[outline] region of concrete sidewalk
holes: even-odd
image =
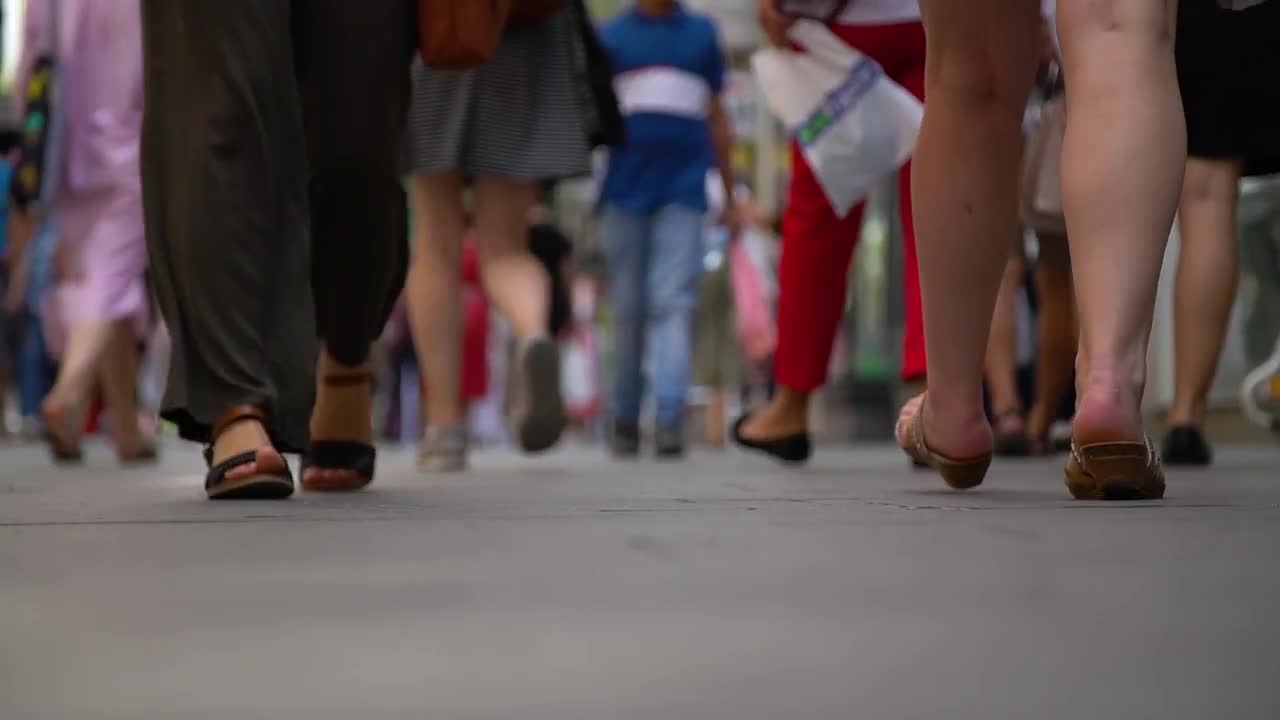
[[[198,459],[189,449],[172,447],[163,466],[138,472],[116,468],[106,448],[94,448],[85,470],[53,470],[40,448],[0,448],[0,719],[145,720],[155,718],[405,718],[558,720],[1061,719],[1273,719],[1280,716],[1280,447],[1225,448],[1210,472],[1171,472],[1169,500],[1156,504],[1084,505],[1068,500],[1058,461],[998,463],[985,489],[965,495],[943,491],[932,477],[909,472],[896,450],[878,447],[821,451],[814,467],[788,472],[751,456],[702,454],[683,464],[611,464],[596,450],[567,450],[532,462],[504,454],[480,454],[471,474],[447,479],[418,476],[407,451],[384,453],[376,487],[353,497],[302,496],[283,503],[215,504],[202,500]]]

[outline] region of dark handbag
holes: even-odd
[[[510,0],[510,9],[507,23],[509,27],[522,27],[534,25],[544,22],[561,9],[563,5],[563,0]]]
[[[14,207],[24,212],[36,205],[47,205],[56,182],[52,176],[57,166],[57,126],[59,117],[56,113],[58,81],[58,64],[57,59],[59,0],[50,0],[41,51],[35,59],[24,88],[25,108],[19,139],[19,153],[10,186],[10,198]]]
[[[611,58],[603,46],[582,0],[569,0],[566,4],[567,14],[574,30],[573,34],[572,62],[579,95],[579,105],[584,114],[590,148],[617,147],[626,143],[626,127],[614,86],[614,74]]]
[[[495,54],[506,26],[511,0],[418,0],[419,51],[424,63],[433,69],[450,70],[467,70],[487,63]]]

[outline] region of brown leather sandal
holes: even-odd
[[[1073,440],[1068,460],[1064,469],[1065,482],[1073,497],[1080,500],[1132,501],[1161,499],[1165,492],[1165,477],[1160,459],[1148,436],[1144,442],[1121,442],[1101,443],[1079,446]]]
[[[982,484],[992,461],[993,453],[989,452],[969,458],[957,459],[948,457],[935,452],[929,448],[925,437],[923,421],[924,407],[923,402],[907,427],[904,437],[899,439],[900,447],[916,465],[926,466],[939,473],[949,487],[959,490],[975,488]]]
[[[260,409],[250,406],[237,406],[232,408],[214,423],[211,442],[204,452],[205,461],[209,466],[205,486],[209,499],[283,499],[292,495],[294,488],[293,478],[288,465],[278,453],[273,452],[269,455],[261,456],[262,450],[271,450],[270,446],[240,453],[218,463],[213,464],[213,442],[232,425],[238,422],[252,420],[265,424],[265,415]],[[242,478],[228,479],[227,474],[238,467],[257,463],[257,472]]]
[[[301,482],[306,490],[317,492],[354,492],[366,487],[373,481],[376,462],[376,449],[370,442],[342,440],[312,440],[301,460],[300,471]],[[320,382],[329,387],[351,387],[370,384],[374,378],[369,370],[325,375]],[[308,478],[308,469],[320,471],[336,471],[343,478],[339,480]]]

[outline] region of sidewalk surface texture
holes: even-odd
[[[40,447],[0,447],[0,716],[3,720],[205,718],[648,720],[1276,719],[1280,711],[1280,446],[1220,447],[1218,464],[1207,471],[1171,472],[1169,498],[1161,503],[1093,505],[1068,500],[1058,460],[997,463],[984,489],[962,494],[941,490],[937,479],[907,470],[903,457],[887,445],[821,449],[812,467],[789,471],[741,453],[698,453],[684,463],[612,463],[597,449],[573,448],[531,461],[500,452],[478,454],[470,474],[444,478],[418,475],[410,450],[384,450],[375,487],[351,497],[304,495],[279,503],[209,503],[201,492],[202,469],[194,449],[171,445],[161,466],[139,470],[118,468],[108,447],[94,446],[82,469],[53,469]]]

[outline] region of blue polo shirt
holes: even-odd
[[[707,117],[711,101],[724,90],[725,59],[713,20],[677,5],[671,12],[657,17],[634,9],[622,13],[604,25],[601,32],[602,41],[611,58],[615,75],[614,83],[626,124],[626,145],[610,150],[608,170],[599,198],[604,203],[628,211],[648,213],[670,203],[705,211],[705,176],[715,159]]]

